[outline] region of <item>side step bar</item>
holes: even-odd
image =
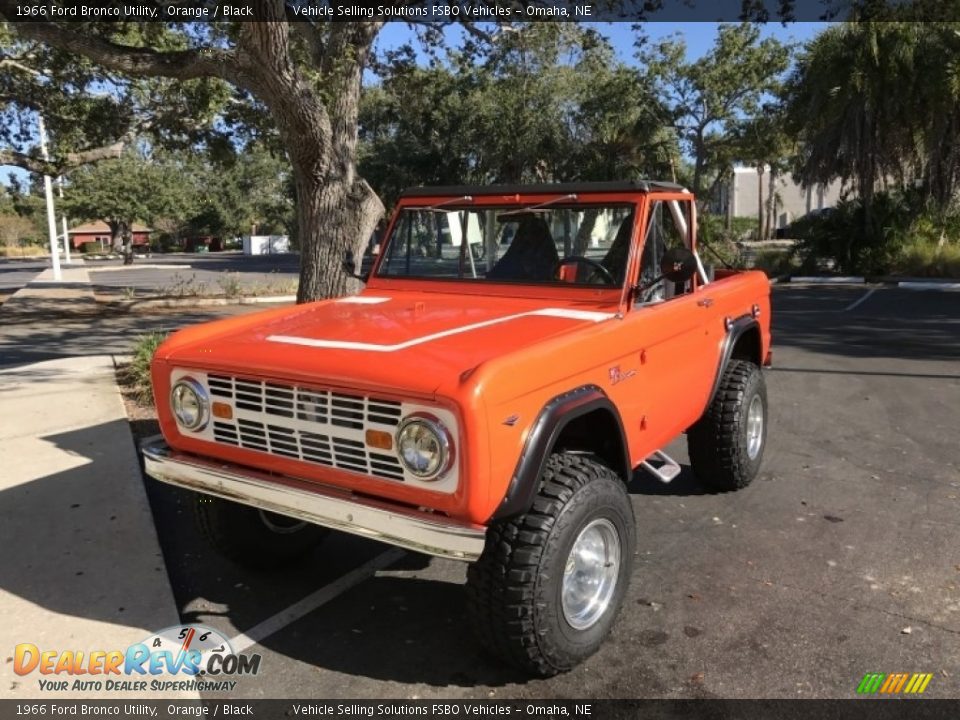
[[[681,466],[674,460],[661,450],[657,450],[640,464],[641,466],[649,472],[662,483],[667,484],[671,482],[681,471]],[[650,462],[652,460],[658,463],[656,466]]]

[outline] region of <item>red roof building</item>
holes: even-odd
[[[87,223],[68,230],[73,248],[80,249],[87,243],[97,243],[101,249],[106,250],[110,248],[111,231],[107,223],[102,221]],[[135,222],[132,227],[132,242],[134,246],[148,246],[150,242],[150,234],[153,230]]]

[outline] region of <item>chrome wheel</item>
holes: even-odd
[[[595,624],[606,612],[614,595],[621,562],[620,538],[613,523],[603,517],[592,521],[578,534],[567,559],[562,584],[561,595],[563,615],[568,624],[575,629],[584,630]]]
[[[762,400],[760,394],[755,394],[752,399],[748,408],[746,428],[747,444],[747,454],[751,460],[756,459],[759,454],[762,447],[763,440],[764,412]]]
[[[308,523],[304,521],[299,521],[279,514],[258,510],[259,517],[266,527],[273,532],[279,534],[290,534],[298,531],[305,527]]]

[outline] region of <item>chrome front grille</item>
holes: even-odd
[[[368,474],[392,480],[404,481],[403,467],[394,455],[369,450],[364,441],[364,432],[369,428],[393,433],[400,421],[402,410],[399,402],[270,382],[251,380],[210,373],[207,378],[211,400],[231,403],[234,410],[232,420],[214,418],[213,439],[218,442],[335,468]]]

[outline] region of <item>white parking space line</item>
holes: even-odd
[[[263,621],[247,631],[229,639],[234,652],[238,653],[243,651],[305,616],[373,575],[378,571],[388,567],[406,554],[404,550],[393,547],[307,596],[293,605]]]
[[[878,288],[869,289],[865,294],[843,309],[841,312],[846,312],[854,309],[867,300],[870,296],[876,292]]]

